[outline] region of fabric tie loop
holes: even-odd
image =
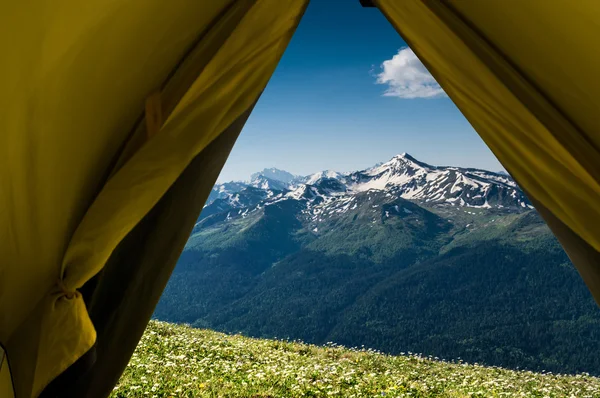
[[[62,296],[67,298],[68,299],[72,299],[76,297],[80,293],[75,289],[70,289],[66,286],[61,278],[57,279],[57,285],[62,294]]]

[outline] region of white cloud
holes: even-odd
[[[376,75],[378,84],[387,84],[388,87],[383,96],[391,96],[410,99],[415,98],[437,98],[447,96],[442,89],[410,48],[402,48],[398,52],[392,59],[384,61],[381,66],[382,71]]]

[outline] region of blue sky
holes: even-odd
[[[303,175],[326,169],[348,171],[366,168],[404,152],[430,164],[475,167],[497,171],[503,168],[452,102],[440,90],[409,49],[398,52],[407,45],[376,8],[361,8],[358,0],[312,0],[288,48],[241,134],[220,176],[218,181],[245,180],[254,172],[270,166]]]

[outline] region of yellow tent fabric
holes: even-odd
[[[0,214],[2,263],[0,285],[0,339],[10,356],[17,397],[37,396],[48,383],[91,348],[96,336],[80,293],[75,291],[102,269],[117,246],[163,196],[192,160],[253,104],[270,77],[301,16],[307,0],[186,1],[63,1],[25,1],[8,4],[1,17],[3,57],[12,61],[0,65],[0,79],[2,86],[0,123],[1,129],[0,208],[9,209]],[[137,133],[131,136],[139,145],[126,144],[145,106],[145,100],[158,90],[164,98],[162,106],[168,110],[160,131],[140,145]],[[181,66],[185,75],[200,63],[201,67],[192,78],[176,74]],[[191,48],[196,65],[180,64]]]
[[[557,220],[596,251],[600,250],[600,121],[597,115],[600,104],[600,82],[596,77],[600,64],[600,56],[592,50],[600,35],[600,2],[589,0],[574,2],[563,0],[531,0],[506,4],[500,2],[423,0],[413,1],[375,0],[374,2],[395,27],[469,121],[500,161],[532,199],[544,206]],[[595,262],[581,259],[574,262],[596,299],[600,301],[600,266]],[[559,237],[566,248],[572,242]]]
[[[250,111],[268,81],[303,14],[309,0],[52,0],[24,0],[5,4],[0,19],[0,43],[5,61],[0,66],[0,246],[0,340],[9,358],[17,398],[45,396],[106,397],[122,371],[151,314],[196,217]],[[401,34],[518,183],[526,190],[565,248],[598,301],[600,297],[600,176],[598,98],[600,56],[592,50],[600,34],[600,4],[594,0],[530,0],[506,5],[502,2],[426,0],[372,0]],[[0,373],[0,392],[7,388],[6,373]]]
[[[7,398],[14,398],[14,392],[12,383],[12,379],[10,369],[6,355],[4,350],[2,346],[0,346],[0,397]]]
[[[81,397],[91,398],[108,396],[125,368],[147,324],[190,233],[240,131],[252,109],[248,109],[245,113],[199,154],[195,158],[157,204],[117,247],[101,272],[84,285],[81,291],[97,333],[96,345],[50,384],[44,391],[44,397]]]

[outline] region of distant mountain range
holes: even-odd
[[[261,337],[288,337],[318,343],[332,341],[351,346],[363,345],[392,353],[409,351],[496,365],[565,372],[584,371],[600,375],[600,360],[595,354],[600,347],[600,313],[574,268],[523,192],[507,174],[467,168],[431,166],[404,153],[368,169],[349,173],[326,171],[303,177],[273,168],[252,175],[251,181],[218,184],[214,187],[154,315],[160,319]]]
[[[497,173],[476,169],[452,167],[437,167],[423,163],[404,153],[393,158],[389,161],[366,170],[343,174],[329,170],[302,177],[273,168],[254,173],[250,182],[231,182],[217,185],[212,190],[207,206],[217,199],[225,199],[234,208],[245,205],[236,202],[237,194],[249,187],[258,188],[271,193],[269,198],[280,201],[289,198],[302,198],[328,197],[335,201],[352,197],[358,193],[371,190],[386,191],[392,196],[433,204],[446,204],[478,208],[504,208],[519,207],[533,209],[527,198],[510,177],[506,174]],[[275,198],[275,191],[280,195]]]

